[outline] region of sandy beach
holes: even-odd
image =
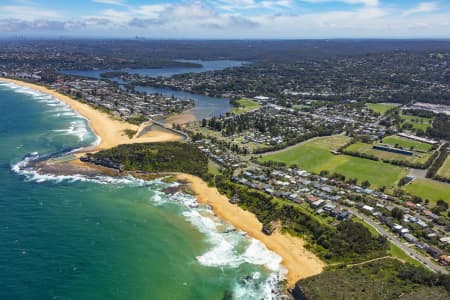
[[[71,107],[75,111],[87,119],[91,128],[98,137],[100,137],[100,143],[94,147],[90,147],[83,151],[96,151],[111,148],[121,144],[156,142],[179,141],[183,139],[183,137],[177,134],[167,132],[163,134],[155,136],[150,136],[139,138],[134,138],[130,139],[123,131],[127,129],[134,130],[139,130],[138,126],[115,119],[112,116],[89,105],[75,100],[67,96],[61,94],[55,91],[39,85],[5,78],[0,78],[0,82],[5,82],[12,83],[16,85],[33,89],[43,93],[48,94],[65,103]]]
[[[287,279],[290,288],[300,279],[319,274],[323,269],[325,265],[317,256],[305,249],[305,241],[299,238],[277,232],[269,236],[261,231],[262,225],[253,214],[229,203],[227,197],[220,194],[216,188],[211,188],[200,178],[186,174],[177,174],[178,179],[189,183],[192,189],[197,195],[199,202],[211,205],[218,216],[249,235],[265,244],[267,248],[281,256],[283,265],[288,269]],[[97,146],[86,148],[81,152],[93,152],[114,147],[120,144],[155,142],[178,141],[184,138],[170,131],[157,129],[145,133],[140,138],[138,133],[131,139],[123,133],[125,129],[138,130],[142,129],[146,126],[137,126],[115,119],[111,116],[86,104],[79,102],[50,89],[34,84],[4,78],[0,78],[0,81],[12,83],[23,87],[27,87],[51,95],[67,104],[74,110],[87,119],[91,128],[101,140]],[[95,171],[103,171],[94,168],[89,164],[77,160],[70,163],[77,168],[91,168]],[[184,121],[191,118],[187,117]]]
[[[317,256],[305,249],[305,241],[300,238],[294,237],[287,234],[283,234],[276,232],[269,236],[262,232],[262,225],[257,219],[255,215],[240,208],[236,205],[231,204],[226,196],[220,194],[216,188],[209,187],[203,180],[198,177],[186,174],[178,174],[177,179],[188,182],[193,190],[197,195],[198,202],[211,205],[215,213],[221,218],[232,224],[235,227],[245,232],[249,235],[265,244],[268,249],[276,253],[282,257],[282,263],[288,270],[287,278],[290,288],[300,279],[312,276],[321,273],[325,265]]]

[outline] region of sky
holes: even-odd
[[[411,0],[239,0],[170,0],[166,1],[156,0],[0,0],[0,37],[81,37],[104,38],[132,38],[137,37],[159,39],[279,39],[340,38],[450,38],[450,0],[423,1]]]

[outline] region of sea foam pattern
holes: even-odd
[[[52,130],[57,135],[67,135],[76,136],[80,142],[85,141],[93,136],[93,134],[88,125],[88,120],[70,108],[70,106],[54,97],[52,95],[46,94],[30,88],[17,85],[13,83],[0,82],[0,87],[5,87],[12,90],[16,93],[27,95],[33,100],[43,104],[49,108],[46,112],[50,117],[57,118],[65,118],[68,122],[68,128]],[[95,145],[100,144],[100,138],[96,137]]]
[[[234,299],[265,299],[270,300],[284,298],[281,291],[280,283],[285,277],[286,271],[281,264],[281,257],[267,249],[264,244],[248,236],[243,232],[235,229],[229,224],[224,222],[214,214],[210,207],[198,204],[197,199],[189,195],[181,193],[170,195],[166,194],[161,190],[167,187],[179,185],[175,183],[168,184],[160,180],[147,181],[129,176],[125,177],[119,177],[99,176],[91,177],[83,175],[64,175],[42,174],[30,167],[29,163],[40,156],[36,155],[32,157],[28,157],[11,166],[12,171],[23,176],[26,181],[38,183],[51,182],[57,184],[63,182],[90,182],[98,184],[134,187],[146,187],[153,192],[149,202],[156,206],[171,205],[176,204],[182,206],[182,214],[188,222],[204,234],[207,241],[211,246],[206,252],[195,257],[198,263],[207,267],[232,268],[238,268],[244,264],[257,265],[268,271],[263,273],[256,270],[241,280],[234,283],[233,290]],[[47,113],[53,117],[68,117],[72,120],[69,124],[69,128],[53,130],[56,135],[76,135],[81,142],[89,136],[90,131],[84,118],[71,110],[69,106],[49,95],[27,88],[8,83],[0,83],[0,87],[5,86],[19,93],[30,95],[35,100],[51,108]],[[95,143],[100,143],[98,138]]]
[[[57,183],[66,182],[92,182],[98,184],[103,184],[132,187],[146,187],[151,191],[150,204],[157,206],[177,204],[182,207],[182,214],[188,222],[204,234],[207,241],[211,246],[206,252],[196,257],[197,262],[208,267],[237,268],[243,264],[249,264],[263,267],[270,274],[263,277],[261,272],[255,271],[241,281],[235,283],[233,289],[235,299],[282,299],[280,283],[285,277],[286,271],[281,264],[281,257],[267,249],[264,244],[248,236],[244,232],[237,230],[231,225],[223,221],[215,215],[209,206],[199,205],[195,197],[179,192],[171,195],[165,194],[162,189],[179,185],[178,183],[166,183],[159,179],[150,181],[139,179],[131,176],[123,177],[98,176],[92,177],[81,175],[63,175],[41,174],[28,166],[31,160],[38,158],[27,158],[11,166],[12,171],[25,177],[26,181],[38,183],[49,182]]]

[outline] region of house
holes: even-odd
[[[404,204],[409,208],[414,208],[415,206],[415,204],[413,202],[409,201],[408,201]]]
[[[450,244],[450,237],[444,237],[439,239],[442,243],[449,244]]]
[[[252,99],[263,101],[266,101],[270,99],[269,97],[265,96],[256,96]]]
[[[442,255],[439,257],[439,261],[442,265],[446,266],[449,266],[450,264],[450,257],[446,255]]]
[[[335,205],[331,204],[327,204],[322,208],[327,211],[331,211],[335,209],[336,207]]]
[[[307,197],[306,202],[310,203],[310,204],[319,200],[318,198],[312,195],[311,195]]]
[[[337,216],[337,219],[341,221],[343,221],[347,219],[350,215],[350,212],[348,211],[344,211],[340,212]]]
[[[417,224],[423,228],[424,228],[428,227],[428,224],[423,221],[424,220],[418,219]]]
[[[406,239],[405,240],[411,243],[415,243],[418,242],[418,239],[409,233],[407,233],[402,236]]]
[[[319,207],[325,203],[325,200],[319,199],[321,200],[318,200],[314,202],[313,202],[310,204],[311,208],[315,209]]]
[[[400,233],[403,228],[403,226],[396,224],[398,225],[394,225],[393,227],[393,231],[397,233]]]
[[[400,235],[404,236],[404,235],[409,233],[410,232],[409,229],[406,228],[402,228],[400,231]]]
[[[394,227],[393,218],[384,216],[380,216],[379,219],[382,223],[386,224],[388,227],[392,228]]]
[[[431,247],[428,247],[426,251],[427,251],[428,254],[432,257],[437,259],[438,258],[444,254],[445,253],[441,250],[437,248],[433,247],[429,246]]]
[[[375,212],[375,208],[367,205],[365,205],[361,208],[364,210],[372,214]]]

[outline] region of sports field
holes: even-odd
[[[393,146],[397,145],[402,147],[406,150],[410,150],[412,146],[412,150],[424,151],[425,152],[429,151],[432,149],[432,145],[416,141],[411,140],[397,136],[393,135],[394,136],[390,136],[383,138],[382,143],[384,144],[388,144]]]
[[[379,150],[373,149],[373,144],[369,144],[361,142],[357,142],[345,148],[346,151],[362,153],[371,155],[375,156],[381,160],[393,160],[406,161],[406,162],[423,164],[427,162],[427,161],[431,155],[431,153],[416,152],[411,156]],[[381,144],[376,143],[380,146]]]
[[[395,185],[399,179],[407,174],[406,168],[395,166],[378,161],[374,161],[347,155],[333,155],[330,150],[335,150],[349,141],[350,137],[340,136],[333,136],[331,137],[323,137],[297,145],[286,150],[264,156],[258,160],[263,161],[274,161],[283,162],[289,165],[296,164],[301,168],[316,173],[320,173],[323,169],[332,173],[336,172],[344,175],[348,178],[354,178],[358,179],[358,184],[367,179],[371,183],[371,187],[375,188],[383,186],[389,187]]]
[[[419,117],[410,115],[406,115],[402,113],[400,113],[400,118],[401,116],[402,121],[401,125],[403,126],[404,124],[408,123],[412,125],[413,129],[417,130],[418,129],[422,129],[420,130],[426,131],[428,127],[432,126],[432,119]]]
[[[397,106],[396,104],[386,103],[367,103],[366,106],[373,111],[380,114],[380,115],[384,115],[387,111]]]
[[[450,156],[448,156],[446,160],[440,169],[438,170],[437,175],[447,178],[450,178]]]
[[[244,98],[237,101],[239,105],[239,107],[235,107],[232,109],[232,113],[237,114],[242,114],[252,110],[260,107],[260,104],[257,102],[250,99],[246,99]]]
[[[423,199],[427,199],[431,201],[431,202],[435,202],[440,199],[447,201],[450,201],[450,184],[438,182],[428,179],[417,178],[412,183],[405,186],[405,190],[409,193],[413,195],[421,197]]]

